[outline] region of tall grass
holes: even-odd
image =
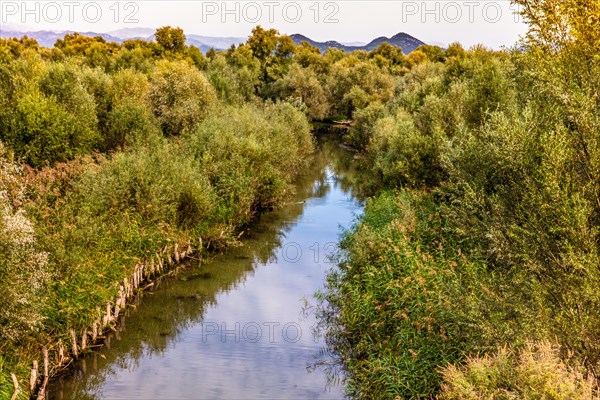
[[[515,52],[492,52],[479,47],[447,57],[444,63],[421,63],[397,81],[395,96],[380,108],[374,104],[354,112],[356,123],[347,137],[364,150],[361,158],[366,186],[376,193],[395,188],[411,207],[399,207],[388,193],[376,198],[345,242],[348,255],[330,281],[327,299],[332,305],[323,315],[331,326],[329,344],[339,352],[348,377],[350,393],[363,398],[418,398],[435,396],[440,390],[441,368],[469,360],[461,373],[453,374],[446,398],[591,398],[596,395],[594,377],[600,366],[598,305],[600,301],[599,240],[599,138],[598,85],[598,38],[580,43],[578,30],[564,36],[560,45],[543,43],[546,37],[538,30]],[[573,12],[570,20],[532,17],[533,24],[576,24],[597,16],[597,7],[583,10],[574,4],[559,3]],[[564,350],[558,355],[548,353],[548,348],[527,348],[526,342],[547,343]],[[509,344],[519,356],[493,355],[497,348]],[[416,226],[399,236],[390,215],[396,215],[400,225]],[[507,382],[482,379],[510,373],[512,367],[518,371]],[[558,12],[558,6],[538,10],[541,14]],[[537,361],[544,367],[526,372]],[[448,340],[439,340],[441,325]],[[587,38],[596,37],[597,31],[591,28]],[[399,285],[399,292],[392,292],[391,284]],[[389,252],[396,246],[398,255]]]
[[[364,215],[355,229],[347,234],[342,243],[347,256],[341,260],[339,271],[330,275],[328,280],[327,305],[322,317],[330,328],[327,338],[328,345],[334,348],[345,371],[349,394],[358,398],[430,398],[438,391],[441,378],[436,368],[461,360],[465,353],[488,350],[499,338],[507,339],[511,336],[509,327],[516,327],[510,320],[509,311],[498,307],[497,302],[503,300],[496,289],[502,285],[487,272],[484,264],[467,258],[458,244],[450,236],[444,235],[445,221],[425,193],[387,192],[372,200],[366,206]],[[505,324],[504,331],[499,332],[498,327]]]
[[[198,242],[199,238],[215,247],[234,242],[235,229],[247,223],[260,209],[277,207],[291,191],[291,183],[309,158],[313,145],[307,120],[301,112],[286,103],[259,106],[229,107],[200,123],[193,133],[170,139],[160,136],[107,156],[98,154],[20,174],[3,152],[1,212],[0,227],[3,231],[1,282],[3,292],[1,318],[2,352],[16,368],[41,351],[41,347],[62,338],[66,343],[69,328],[79,331],[90,326],[97,316],[94,311],[115,297],[124,278],[130,276],[136,264],[151,257],[168,243]]]

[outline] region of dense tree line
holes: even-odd
[[[598,94],[600,36],[596,22],[599,4],[552,0],[539,3],[519,0],[531,31],[515,49],[495,52],[478,45],[474,48],[423,46],[407,55],[385,43],[371,52],[330,49],[324,54],[306,43],[298,46],[273,29],[255,28],[245,44],[205,54],[186,43],[182,29],[167,27],[157,29],[155,42],[129,40],[121,44],[68,33],[49,50],[29,38],[0,40],[0,290],[5,294],[0,300],[0,397],[13,394],[8,372],[17,371],[23,377],[43,345],[67,338],[67,329],[85,329],[96,317],[94,310],[116,295],[117,286],[136,264],[172,242],[188,242],[202,238],[216,248],[235,242],[235,230],[261,210],[276,207],[289,193],[291,182],[308,161],[312,148],[310,121],[353,120],[345,140],[359,150],[355,161],[364,173],[354,185],[370,195],[365,215],[341,243],[348,253],[329,280],[321,316],[328,329],[328,343],[338,354],[350,395],[361,398],[575,398],[597,397],[595,375],[600,362],[599,273],[600,164]]]
[[[349,139],[363,150],[363,171],[372,171],[374,176],[362,178],[367,190],[377,195],[368,203],[365,215],[342,243],[348,254],[330,278],[323,318],[331,330],[327,341],[338,353],[349,380],[349,392],[359,398],[429,398],[435,396],[451,399],[532,398],[586,399],[599,398],[596,374],[600,365],[599,273],[600,113],[597,90],[600,84],[600,34],[597,24],[587,24],[600,18],[599,2],[554,1],[534,2],[522,0],[523,15],[531,27],[528,36],[515,48],[505,52],[492,52],[480,47],[465,51],[452,45],[438,61],[418,64],[397,80],[392,98],[383,103],[373,102],[355,112]]]

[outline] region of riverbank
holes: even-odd
[[[600,229],[600,114],[597,106],[598,58],[598,32],[586,31],[586,36],[549,40],[544,30],[559,20],[563,31],[573,32],[595,13],[571,4],[553,8],[530,6],[524,12],[532,26],[517,52],[495,52],[478,46],[466,51],[455,44],[446,49],[445,61],[417,65],[397,80],[393,99],[385,103],[373,103],[355,112],[348,137],[360,151],[361,183],[373,196],[362,219],[343,241],[347,256],[330,278],[322,320],[329,328],[329,343],[346,373],[350,394],[357,398],[443,398],[456,399],[519,398],[600,399],[599,379],[600,363]]]
[[[315,155],[310,156],[310,165],[302,171],[294,182],[294,194],[279,208],[259,215],[244,231],[240,245],[209,256],[201,265],[192,259],[190,267],[176,276],[162,280],[133,308],[129,308],[122,322],[123,329],[110,333],[110,347],[96,350],[73,365],[50,386],[50,397],[55,399],[124,397],[129,398],[312,398],[330,399],[343,397],[343,388],[329,381],[322,370],[307,370],[315,361],[324,343],[313,335],[314,316],[304,312],[304,297],[309,303],[314,292],[322,287],[326,270],[334,266],[327,256],[335,254],[340,225],[348,227],[361,206],[351,193],[353,187],[346,184],[352,176],[352,155],[339,146],[339,138],[318,136]]]
[[[103,329],[108,329],[138,290],[191,255],[198,256],[198,251],[219,249],[236,242],[236,228],[245,225],[261,210],[275,208],[289,196],[292,181],[305,166],[313,147],[309,124],[303,114],[290,105],[282,103],[260,106],[228,107],[203,121],[194,132],[173,139],[154,137],[139,145],[108,156],[89,157],[23,174],[12,168],[15,186],[27,188],[13,197],[21,206],[11,212],[28,220],[22,232],[32,238],[22,241],[44,261],[34,265],[45,277],[36,289],[33,310],[38,322],[28,330],[15,325],[15,339],[2,344],[2,395],[11,398],[14,392],[10,373],[14,373],[21,389],[18,398],[25,398],[33,387],[33,393],[54,373],[100,337]],[[26,250],[18,243],[13,243],[14,252]],[[16,291],[25,292],[20,286]]]

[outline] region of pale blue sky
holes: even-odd
[[[223,36],[246,37],[254,25],[260,24],[265,27],[273,27],[286,34],[302,33],[316,40],[335,40],[343,42],[366,42],[378,36],[388,36],[404,31],[426,42],[447,44],[456,40],[468,46],[480,43],[495,48],[513,45],[525,31],[525,26],[514,13],[515,9],[508,0],[467,0],[463,1],[443,0],[414,1],[410,0],[382,1],[232,1],[159,1],[155,0],[129,1],[104,0],[24,1],[0,0],[0,29],[8,29],[17,24],[37,29],[93,31],[104,32],[122,28],[154,28],[165,25],[180,26],[188,33],[210,36]]]

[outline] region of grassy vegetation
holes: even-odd
[[[571,366],[564,362],[559,355],[560,350],[548,342],[540,342],[536,344],[528,343],[516,352],[513,348],[501,347],[497,352],[477,358],[469,358],[461,369],[451,365],[443,371],[444,381],[441,399],[519,399],[542,398],[566,400],[571,399],[593,399],[598,398],[597,382],[586,372],[585,368],[573,361]]]
[[[75,44],[56,46],[51,55],[29,43],[2,41],[3,49],[16,45],[20,53],[11,55],[1,65],[10,77],[0,97],[3,101],[0,135],[5,144],[0,144],[0,266],[0,286],[4,294],[0,302],[1,393],[9,397],[13,390],[9,372],[16,372],[24,389],[32,359],[39,359],[42,347],[50,347],[52,358],[56,357],[56,342],[70,343],[69,329],[80,332],[102,315],[96,310],[115,298],[124,279],[130,277],[138,263],[151,258],[167,245],[192,243],[210,250],[235,242],[235,230],[251,221],[258,211],[278,206],[290,194],[292,182],[308,161],[314,147],[308,120],[299,108],[286,102],[263,100],[254,95],[245,105],[217,98],[217,91],[199,68],[184,56],[190,50],[184,47],[179,55],[146,56],[143,67],[110,69],[116,55],[109,57],[105,68],[87,65],[91,60],[85,53],[79,57]],[[54,61],[56,49],[76,53]],[[86,41],[90,38],[67,36],[64,41]]]
[[[169,242],[185,243],[196,242],[201,238],[215,246],[231,241],[235,228],[249,222],[258,210],[275,206],[287,195],[292,180],[303,166],[312,150],[312,142],[306,117],[292,106],[285,104],[268,104],[261,107],[227,108],[197,126],[196,131],[174,141],[158,137],[146,144],[130,148],[107,157],[99,155],[30,172],[24,176],[28,193],[19,211],[5,207],[3,238],[12,240],[3,246],[5,256],[2,282],[10,296],[2,297],[9,307],[3,307],[2,352],[12,361],[27,360],[42,345],[54,341],[63,334],[67,342],[65,326],[79,331],[90,326],[98,316],[92,310],[116,296],[119,283],[131,274],[136,263],[150,258]],[[26,343],[35,343],[28,353],[12,353]],[[14,254],[23,255],[24,259],[15,258]]]
[[[328,329],[327,341],[345,370],[349,395],[365,398],[597,398],[596,373],[600,367],[600,256],[600,115],[598,104],[600,38],[598,2],[517,0],[531,29],[515,50],[492,51],[479,46],[466,50],[456,43],[445,49],[425,45],[408,55],[386,44],[370,52],[329,49],[324,55],[306,43],[296,47],[289,37],[257,27],[245,43],[226,51],[202,53],[186,44],[182,30],[165,27],[156,32],[156,43],[133,40],[118,44],[69,33],[50,50],[27,38],[0,40],[0,286],[0,396],[10,395],[10,372],[17,372],[23,387],[29,367],[44,345],[68,340],[67,331],[87,328],[136,265],[171,243],[205,243],[217,248],[233,241],[236,228],[249,222],[257,212],[277,206],[289,194],[291,181],[306,164],[312,148],[309,121],[353,121],[345,139],[357,149],[356,163],[364,171],[353,184],[372,196],[362,217],[344,239],[345,258],[329,278],[321,315]]]
[[[596,2],[590,9],[572,2],[551,2],[554,6],[531,6],[523,12],[532,29],[517,52],[492,52],[480,47],[465,51],[455,46],[446,51],[443,61],[418,64],[398,79],[394,96],[383,104],[375,103],[354,112],[354,124],[347,137],[362,151],[363,170],[376,172],[374,176],[365,174],[363,184],[374,196],[354,229],[347,233],[343,245],[347,251],[338,271],[331,274],[321,316],[329,328],[328,344],[336,351],[347,378],[349,394],[359,398],[446,398],[450,399],[511,398],[600,398],[596,372],[600,366],[598,306],[600,289],[598,218],[600,211],[598,199],[599,117],[597,96],[599,37],[596,27],[583,28],[583,21],[600,16]]]

